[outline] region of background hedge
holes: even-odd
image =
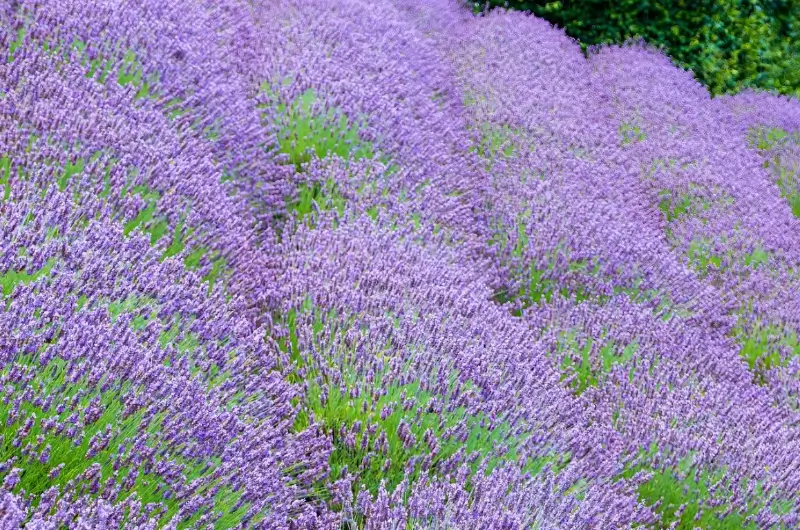
[[[621,43],[630,38],[643,37],[648,43],[661,47],[681,66],[692,70],[699,81],[706,85],[713,94],[736,92],[747,87],[771,90],[800,97],[800,0],[570,0],[551,2],[523,0],[491,0],[487,3],[474,4],[477,11],[491,7],[503,7],[529,11],[565,29],[568,34],[580,41],[583,47],[605,43]]]

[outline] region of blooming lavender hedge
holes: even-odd
[[[455,0],[141,1],[24,0],[7,3],[0,12],[0,285],[3,301],[0,317],[0,519],[3,528],[573,529],[584,528],[797,528],[800,505],[800,403],[800,102],[755,91],[716,99],[661,54],[639,44],[593,50],[586,60],[577,44],[539,18],[501,10],[477,18]]]

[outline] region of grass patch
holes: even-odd
[[[766,372],[776,367],[784,366],[794,357],[800,356],[800,342],[796,331],[782,324],[765,322],[758,319],[753,321],[745,316],[752,311],[750,307],[742,309],[738,316],[737,323],[730,335],[740,346],[740,354],[747,363],[749,368],[754,374],[754,382],[758,384],[766,384]]]
[[[0,288],[4,297],[10,296],[15,288],[20,284],[27,284],[45,276],[49,275],[56,262],[55,258],[50,258],[43,267],[38,270],[31,273],[27,273],[23,271],[10,271],[0,274]]]
[[[755,248],[752,252],[742,255],[736,253],[732,251],[722,254],[715,251],[710,239],[700,237],[691,241],[688,251],[688,258],[690,266],[702,277],[707,277],[711,269],[724,270],[728,266],[727,264],[738,262],[747,267],[756,268],[768,264],[770,260],[770,254],[761,247]]]
[[[471,382],[460,381],[456,370],[443,372],[449,390],[442,394],[429,392],[418,380],[407,382],[394,378],[388,380],[391,348],[389,344],[371,360],[358,358],[354,347],[343,346],[348,330],[362,326],[353,318],[345,318],[332,311],[326,313],[313,308],[308,298],[302,308],[288,312],[285,322],[288,332],[280,344],[293,363],[288,376],[290,381],[304,384],[307,388],[295,426],[297,432],[306,429],[313,420],[321,424],[332,440],[334,449],[330,457],[330,474],[325,484],[320,484],[317,494],[327,499],[327,485],[347,473],[356,476],[353,493],[357,494],[362,486],[375,496],[383,480],[389,492],[407,476],[413,483],[425,474],[439,474],[442,465],[460,449],[473,458],[473,473],[484,461],[490,470],[505,461],[518,461],[517,447],[525,438],[503,420],[491,421],[482,414],[472,414],[454,400],[456,395],[476,391]],[[311,320],[315,352],[330,352],[312,360],[298,341],[298,319]],[[524,463],[527,470],[534,474],[547,465],[566,465],[567,459],[552,454]],[[405,361],[406,370],[414,360]]]
[[[147,391],[133,382],[104,376],[97,381],[88,374],[76,379],[74,362],[56,357],[46,360],[42,352],[20,355],[0,368],[0,377],[7,396],[0,401],[0,462],[7,463],[0,475],[7,475],[12,467],[20,470],[18,482],[13,491],[27,495],[35,508],[46,490],[55,487],[64,495],[69,491],[82,491],[91,496],[100,496],[107,487],[120,487],[120,501],[135,494],[142,504],[154,506],[153,516],[161,528],[182,508],[184,500],[177,497],[175,488],[201,478],[208,479],[195,494],[200,495],[218,487],[211,509],[221,516],[213,526],[218,529],[236,528],[243,522],[251,504],[239,501],[243,492],[226,485],[223,478],[210,479],[222,461],[216,456],[198,458],[186,456],[184,445],[172,446],[164,429],[167,411],[131,406],[133,396]],[[175,361],[174,355],[186,357],[192,375],[203,377],[210,388],[220,384],[228,375],[218,369],[205,372],[198,366],[203,349],[199,337],[188,331],[190,319],[174,318],[158,337],[159,347],[175,352],[164,363],[168,365]],[[133,316],[128,322],[134,332],[146,333],[150,323],[159,320],[157,301],[146,297],[131,296],[123,300],[101,301],[91,304],[95,308],[106,308],[113,323],[126,314]],[[135,440],[142,440],[151,449],[160,448],[154,463],[162,461],[179,466],[181,474],[171,479],[158,474],[148,462],[137,459]],[[205,507],[179,522],[178,528],[188,528],[209,510]],[[86,296],[78,300],[79,312],[90,308]]]
[[[519,139],[521,135],[521,131],[511,127],[507,124],[499,126],[482,123],[479,128],[480,130],[480,140],[478,144],[470,149],[471,151],[476,152],[481,156],[490,160],[494,159],[499,155],[508,158],[513,157],[519,148]]]
[[[792,212],[796,217],[800,217],[800,167],[790,167],[782,158],[780,152],[784,149],[792,149],[800,154],[800,132],[791,132],[778,128],[753,128],[750,132],[750,140],[751,146],[759,150],[765,159],[765,167],[770,168],[783,198],[787,200]]]
[[[590,355],[596,340],[589,336],[584,340],[580,340],[577,331],[563,332],[559,338],[558,345],[554,353],[560,360],[560,367],[562,374],[562,380],[570,379],[570,385],[576,394],[580,394],[590,387],[601,383],[605,374],[609,373],[615,365],[624,365],[632,359],[638,349],[638,345],[635,341],[625,345],[621,345],[614,342],[605,340],[606,332],[596,341],[603,344],[596,356]]]
[[[620,125],[619,131],[622,145],[627,145],[643,141],[647,137],[643,130],[637,125],[625,122]]]
[[[275,101],[275,95],[268,83],[264,82],[261,86],[262,92],[273,102],[260,105],[264,108],[274,105],[277,114],[273,117],[280,126],[277,135],[278,151],[288,156],[288,161],[300,170],[303,163],[310,161],[312,156],[322,159],[330,155],[336,155],[346,160],[350,159],[373,158],[374,150],[371,144],[360,139],[359,130],[364,123],[353,124],[345,113],[336,107],[326,107],[321,103],[313,89],[306,90],[295,100],[288,103]]]
[[[297,189],[297,198],[293,200],[287,200],[287,210],[296,214],[299,219],[308,219],[315,209],[315,205],[320,211],[335,210],[341,215],[344,213],[345,203],[345,199],[338,191],[335,183],[332,179],[328,179],[324,184],[314,183],[313,184],[301,183]]]
[[[642,465],[629,469],[621,475],[626,478],[632,478],[637,472],[645,470],[652,473],[652,477],[638,487],[639,500],[652,507],[661,520],[657,528],[673,528],[679,530],[691,530],[698,528],[713,530],[756,530],[757,524],[746,522],[747,517],[756,513],[761,507],[757,501],[762,489],[760,484],[755,484],[746,509],[741,511],[731,509],[731,503],[724,500],[733,496],[734,483],[724,468],[712,470],[699,468],[693,464],[692,454],[680,460],[675,467],[664,469],[648,469],[647,465]],[[645,454],[652,458],[659,450],[655,442]],[[747,480],[742,480],[738,485],[743,491],[747,491]],[[773,507],[773,511],[778,512],[781,507]]]

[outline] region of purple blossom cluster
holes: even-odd
[[[579,45],[539,18],[501,10],[475,17],[457,0],[285,0],[145,1],[17,0],[0,11],[0,528],[82,528],[449,529],[796,528],[800,522],[800,102],[755,91],[714,99],[687,73],[641,42],[581,52]]]

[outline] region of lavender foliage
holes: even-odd
[[[714,99],[687,73],[641,42],[595,49],[586,58],[563,32],[532,16],[498,10],[476,17],[457,0],[234,0],[142,1],[18,0],[0,10],[0,528],[569,529],[649,528],[790,529],[800,524],[800,123],[800,102],[756,91]]]

